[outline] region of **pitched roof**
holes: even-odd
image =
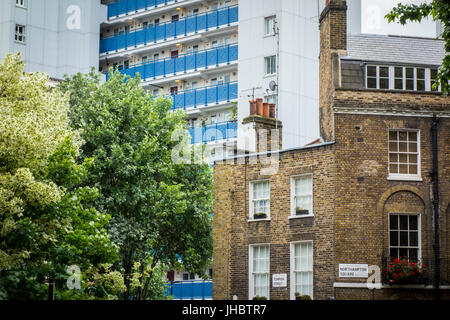
[[[348,56],[343,58],[349,59],[353,59],[365,61],[390,62],[406,63],[428,65],[441,65],[443,59],[445,55],[444,40],[437,40],[429,38],[423,38],[399,36],[378,35],[366,34],[354,34],[347,37],[347,48]]]

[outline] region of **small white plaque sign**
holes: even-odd
[[[287,287],[287,274],[273,274],[272,279],[272,286],[275,287]]]
[[[368,278],[368,265],[366,264],[339,264],[339,277],[352,278]]]

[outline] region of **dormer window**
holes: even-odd
[[[367,77],[366,82],[367,88],[378,89],[389,89],[389,67],[385,66],[367,66]]]
[[[366,89],[385,89],[394,90],[417,91],[438,91],[431,89],[436,80],[437,72],[437,68],[431,68],[407,66],[392,66],[366,65]]]

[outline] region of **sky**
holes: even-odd
[[[396,4],[400,2],[404,4],[419,4],[425,2],[429,2],[431,1],[417,0],[404,0],[400,1],[396,0],[362,0],[362,4],[361,8],[362,12],[362,33],[411,36],[424,37],[436,37],[436,23],[430,19],[424,20],[419,24],[410,22],[403,26],[398,23],[388,23],[384,17]]]

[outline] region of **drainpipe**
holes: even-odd
[[[438,172],[438,127],[439,119],[434,116],[432,125],[431,129],[432,141],[432,175],[433,197],[434,228],[434,257],[435,263],[434,282],[436,299],[439,300],[440,298],[439,286],[440,282],[440,243],[439,220],[439,195]]]

